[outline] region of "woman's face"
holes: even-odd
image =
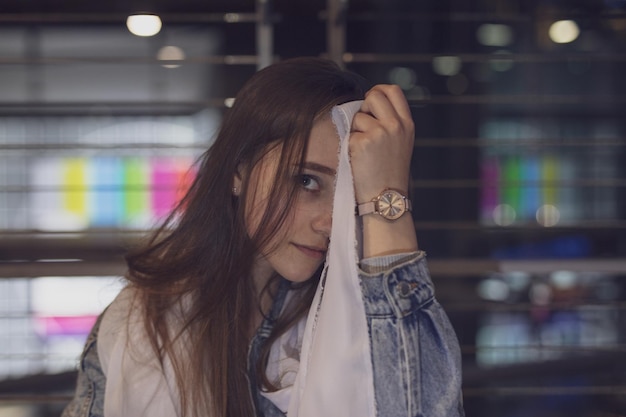
[[[256,258],[253,273],[255,281],[265,282],[274,272],[293,282],[303,282],[310,278],[324,261],[330,237],[335,177],[335,171],[338,161],[338,151],[339,139],[332,119],[328,116],[315,123],[310,136],[304,163],[301,170],[302,174],[294,178],[298,186],[298,194],[288,217],[279,230]],[[249,187],[250,192],[245,220],[249,235],[255,234],[265,210],[278,165],[280,154],[280,146],[276,146],[268,152],[251,171]]]

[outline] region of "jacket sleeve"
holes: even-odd
[[[396,263],[386,271],[369,274],[362,271],[360,278],[371,345],[377,415],[382,416],[464,417],[461,387],[461,369],[460,350],[456,336],[447,316],[435,297],[424,254],[421,252],[407,258],[401,263]]]
[[[97,347],[97,336],[102,316],[102,314],[96,322],[87,338],[84,348],[80,358],[76,387],[74,396],[70,403],[65,407],[61,417],[103,417],[103,405],[106,380],[99,361]]]

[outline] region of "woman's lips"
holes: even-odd
[[[314,259],[321,259],[325,256],[326,250],[327,249],[323,249],[312,247],[296,244],[294,242],[294,246],[303,253],[308,256]]]

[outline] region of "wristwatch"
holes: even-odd
[[[398,191],[393,189],[385,189],[375,198],[368,202],[357,205],[357,215],[362,216],[372,213],[378,214],[388,220],[395,220],[401,217],[405,212],[413,210],[412,209],[411,201],[404,195]]]

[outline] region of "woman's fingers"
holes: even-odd
[[[378,118],[384,119],[395,116],[406,122],[411,121],[412,123],[412,118],[408,104],[402,91],[397,85],[376,85],[366,93],[365,98],[364,105],[361,110],[371,114]]]
[[[364,202],[376,196],[385,188],[395,188],[407,193],[411,154],[413,149],[414,126],[406,100],[402,92],[397,86],[387,85],[380,85],[371,89],[367,94],[360,110],[353,119],[350,148],[356,195],[358,202]]]

